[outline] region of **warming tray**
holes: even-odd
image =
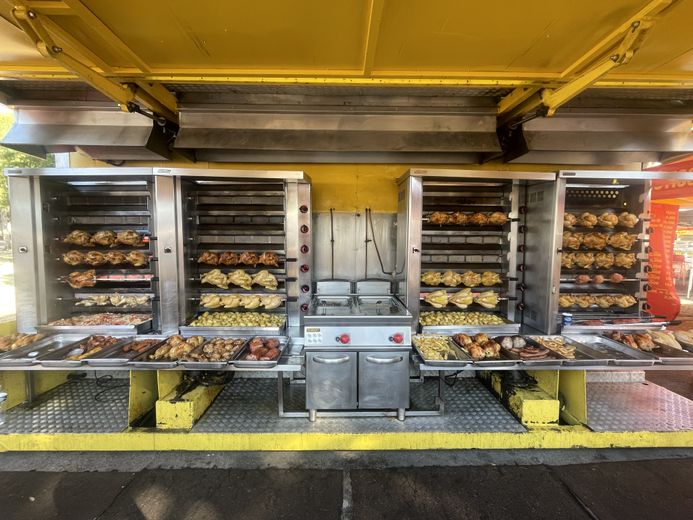
[[[511,367],[517,365],[519,361],[505,357],[502,348],[501,350],[499,359],[494,359],[474,360],[458,342],[453,338],[451,338],[452,343],[456,346],[466,355],[472,360],[474,366],[484,368],[500,368]]]
[[[570,345],[575,347],[574,358],[569,358],[566,356],[561,356],[564,358],[563,365],[566,366],[608,366],[609,362],[609,357],[605,354],[580,343],[566,336],[552,335],[531,335],[524,336],[525,340],[534,345],[546,347],[537,341],[537,338],[544,338],[549,339],[558,338],[562,338],[566,345]]]
[[[425,357],[413,340],[412,341],[412,345],[424,364],[431,366],[451,368],[449,369],[459,368],[471,365],[473,363],[472,359],[453,342],[451,338],[448,338],[449,344],[459,357],[457,360],[432,360]]]
[[[170,369],[177,367],[179,362],[178,360],[148,360],[147,357],[163,344],[162,343],[174,335],[170,335],[168,336],[160,336],[162,341],[151,347],[129,361],[127,365],[137,368],[153,369],[157,370]]]
[[[663,365],[693,365],[693,354],[685,350],[681,350],[661,343],[656,342],[654,343],[658,346],[650,353],[660,360]]]
[[[239,350],[227,361],[203,361],[181,360],[177,363],[187,369],[200,370],[221,370],[229,367],[229,364],[233,362],[233,360],[237,358],[244,349],[250,338],[238,338],[226,337],[223,339],[244,339],[245,341]],[[205,337],[205,342],[190,353],[200,351],[207,343],[216,338],[210,337]]]
[[[56,334],[71,334],[94,335],[135,335],[144,334],[152,330],[153,326],[153,320],[149,319],[136,325],[114,325],[92,326],[70,326],[62,325],[58,326],[46,325],[40,325],[36,328],[41,332]]]
[[[600,336],[583,334],[584,335],[570,335],[570,338],[580,344],[602,353],[607,356],[611,365],[617,366],[640,367],[646,367],[654,365],[657,360],[652,356],[639,350],[633,349],[621,343]]]
[[[92,357],[86,359],[87,365],[95,367],[114,367],[126,365],[144,352],[148,352],[160,345],[169,336],[163,335],[142,335],[128,338],[128,342],[123,342],[115,346]],[[122,348],[128,344],[137,341],[150,339],[157,340],[157,343],[142,352],[132,351],[127,353],[123,352]]]
[[[431,334],[452,335],[458,333],[470,334],[471,335],[478,333],[484,333],[488,335],[518,335],[520,332],[520,324],[503,318],[504,324],[482,325],[447,325],[437,326],[433,325],[425,326],[421,326],[421,334]]]
[[[4,353],[0,358],[0,366],[27,366],[35,364],[38,357],[62,348],[68,345],[85,339],[86,335],[71,335],[61,334],[48,336],[30,345]]]
[[[280,355],[275,360],[269,361],[257,361],[241,360],[242,356],[245,355],[249,348],[249,344],[250,340],[243,346],[233,362],[234,367],[239,368],[267,369],[276,367],[279,361],[283,355],[288,344],[288,338],[284,336],[271,336],[279,340],[280,346],[279,344]],[[269,337],[263,337],[263,339],[269,339]]]
[[[184,326],[179,326],[179,331],[182,336],[187,337],[199,335],[207,337],[216,336],[282,336],[285,329],[285,324],[279,327],[206,327]]]
[[[65,359],[70,356],[72,351],[80,350],[80,345],[91,337],[97,335],[90,335],[77,342],[69,343],[62,347],[51,351],[39,356],[37,362],[46,367],[62,367],[71,368],[78,367],[85,363],[88,358],[73,360]],[[108,352],[124,344],[132,338],[121,338],[118,342],[113,345],[99,352]],[[75,353],[74,355],[79,355]]]

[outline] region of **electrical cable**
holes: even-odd
[[[381,255],[379,250],[375,236],[374,228],[372,218],[372,211],[367,207],[366,212],[367,219],[371,229],[371,234],[373,237],[372,241],[374,245],[382,273],[386,275],[392,276],[396,276],[402,274],[404,270],[406,263],[407,262],[403,261],[403,266],[401,270],[397,270],[396,262],[394,267],[394,271],[390,272],[385,270]]]

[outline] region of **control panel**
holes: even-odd
[[[316,346],[353,347],[362,346],[411,346],[411,330],[406,327],[340,327],[336,326],[322,327],[312,327],[304,327],[304,343],[305,347]]]

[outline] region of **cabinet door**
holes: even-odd
[[[397,351],[395,352],[359,352],[359,408],[409,408],[409,351]]]
[[[306,408],[318,410],[343,409],[355,409],[357,405],[357,352],[308,352],[306,356]]]

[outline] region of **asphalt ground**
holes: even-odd
[[[3,520],[94,519],[314,519],[503,519],[507,518],[556,519],[690,519],[693,503],[690,485],[693,480],[693,458],[684,450],[607,450],[600,452],[604,460],[611,457],[625,460],[559,465],[560,453],[546,452],[548,463],[496,464],[470,458],[468,453],[449,453],[452,462],[473,464],[438,466],[428,465],[397,467],[397,454],[390,454],[389,462],[376,456],[366,463],[361,457],[342,459],[342,464],[335,463],[335,454],[313,454],[325,463],[325,469],[301,467],[301,459],[294,459],[295,468],[261,467],[259,458],[246,468],[141,469],[137,471],[0,471],[0,516]],[[235,453],[213,455],[229,465],[236,464]],[[503,451],[487,454],[488,460],[503,460]],[[644,460],[627,459],[658,454],[670,457]],[[446,454],[437,452],[427,459],[433,462]],[[565,460],[571,460],[572,450],[562,452]],[[110,453],[99,454],[104,462],[109,462]],[[420,453],[419,463],[424,464],[427,455]]]

